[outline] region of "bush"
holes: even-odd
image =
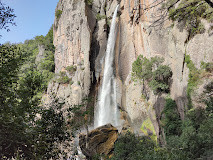
[[[104,19],[108,18],[105,16],[107,15],[100,15],[100,14],[99,12],[96,16],[96,18],[98,21]]]
[[[67,66],[66,69],[70,74],[73,74],[77,69],[77,67],[73,65],[69,66]]]
[[[213,72],[213,63],[212,62],[208,62],[208,63],[202,61],[201,64],[201,68],[206,70],[208,72]]]
[[[70,85],[71,85],[75,82],[72,81],[70,81]]]
[[[170,82],[169,81],[172,76],[172,73],[171,68],[165,65],[161,65],[153,72],[153,76],[152,80],[149,85],[150,85],[154,92],[154,93],[161,92],[167,92],[168,94],[169,90],[169,86]]]
[[[57,10],[55,14],[57,20],[59,20],[60,16],[61,18],[62,10]]]
[[[147,58],[142,56],[141,54],[140,56],[138,56],[137,60],[133,62],[132,67],[132,77],[135,81],[136,79],[143,80],[147,80],[151,78],[152,76],[152,64]]]
[[[141,55],[139,56],[138,56],[137,60],[133,62],[132,67],[132,76],[133,80],[147,81],[149,85],[149,87],[153,90],[155,94],[162,92],[169,92],[169,90],[170,80],[172,76],[172,72],[170,67],[165,65],[161,65],[161,63],[165,60],[162,58],[157,57],[153,57],[149,60]]]
[[[66,72],[62,71],[60,73],[60,78],[57,79],[57,82],[60,83],[64,84],[69,83],[71,79],[66,75]]]

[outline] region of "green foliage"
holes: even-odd
[[[7,27],[10,27],[7,25],[16,25],[14,21],[15,17],[16,17],[14,13],[14,9],[13,9],[8,6],[7,6],[0,1],[0,27],[1,31],[3,29],[7,29],[5,30],[9,31],[11,30]],[[1,34],[0,36],[1,38]]]
[[[66,69],[70,74],[73,74],[77,69],[77,67],[73,65],[69,66],[67,66]]]
[[[209,73],[207,72],[211,73],[213,70],[213,63],[209,62],[208,63],[202,62],[201,63],[201,69],[197,69],[194,64],[192,60],[191,60],[189,55],[186,55],[185,57],[185,61],[187,65],[187,66],[189,69],[189,77],[187,89],[187,95],[189,102],[188,107],[191,108],[193,107],[192,100],[191,101],[191,96],[197,86],[201,80],[202,76],[202,73]],[[209,85],[210,89],[211,83],[209,83],[210,87]],[[210,101],[209,101],[210,103],[212,102]],[[208,89],[208,86],[207,87]]]
[[[59,152],[57,148],[58,146],[53,145],[53,143],[58,143],[58,144],[68,139],[69,139],[69,134],[66,130],[65,121],[63,116],[63,112],[60,110],[61,104],[55,103],[56,104],[52,108],[44,110],[41,111],[41,116],[42,118],[37,120],[35,123],[36,123],[36,125],[34,133],[34,151],[37,155],[36,159],[37,158],[42,159],[51,159],[49,158],[59,159],[58,154],[59,156]],[[55,109],[59,110],[56,113]]]
[[[1,96],[0,98],[1,104],[4,104],[14,99],[12,97],[15,91],[14,85],[16,84],[18,79],[17,75],[19,71],[20,66],[23,62],[23,55],[19,48],[18,49],[15,45],[9,46],[1,45],[0,48],[0,74],[0,92]],[[11,97],[12,99],[8,98]]]
[[[92,160],[99,160],[103,158],[103,157],[104,156],[102,156],[98,154],[96,156],[95,154],[92,158]],[[104,158],[104,159],[108,159],[108,157],[104,157]]]
[[[140,137],[133,134],[129,132],[128,131],[125,135],[121,135],[118,139],[115,144],[114,151],[114,156],[110,159],[115,160],[137,160],[141,159],[145,160],[156,159],[166,160],[171,159],[175,159],[175,157],[172,153],[165,149],[159,147],[152,141],[146,137]]]
[[[104,19],[108,18],[105,16],[107,15],[100,15],[100,14],[99,12],[96,16],[96,18],[98,21]]]
[[[115,145],[115,154],[114,159],[176,159],[197,159],[208,158],[212,156],[213,138],[212,131],[213,133],[213,115],[212,117],[213,110],[212,105],[207,106],[206,110],[202,109],[191,109],[185,116],[185,120],[181,121],[178,113],[176,103],[171,98],[167,98],[166,103],[164,109],[162,113],[161,123],[164,129],[166,136],[166,145],[163,149],[157,146],[152,147],[147,151],[149,147],[145,141],[140,138],[134,135],[122,135],[117,141]],[[147,141],[150,142],[154,144],[151,140]],[[145,151],[143,154],[141,150]],[[147,139],[146,137],[143,138]]]
[[[174,100],[170,99],[172,98],[168,98],[167,97],[166,102],[164,109],[162,113],[163,114],[163,118],[161,120],[161,124],[164,129],[166,136],[176,135],[180,135],[181,133],[181,121],[180,117],[178,113],[177,106]]]
[[[148,59],[147,58],[142,56],[141,54],[140,56],[138,56],[137,60],[133,62],[132,67],[132,76],[134,79],[145,80],[150,79],[152,76],[152,65]]]
[[[46,36],[39,36],[32,40],[26,40],[23,44],[11,45],[9,44],[0,46],[0,84],[0,106],[1,104],[0,113],[0,159],[7,157],[6,159],[10,159],[14,157],[17,159],[51,159],[49,158],[59,159],[59,149],[54,145],[63,141],[68,138],[69,134],[66,132],[67,128],[65,125],[60,105],[56,102],[48,109],[42,109],[40,105],[41,98],[47,87],[48,82],[54,74],[54,52],[52,27]],[[39,64],[35,63],[36,57],[38,53],[38,44],[44,46],[45,48],[44,58]],[[57,112],[51,108],[57,108]],[[38,115],[42,116],[39,118],[36,116]]]
[[[187,95],[189,102],[188,107],[191,108],[192,108],[192,106],[191,95],[195,88],[197,86],[200,79],[200,70],[197,69],[194,64],[192,60],[191,60],[189,55],[186,55],[185,57],[185,61],[187,65],[187,66],[189,69],[189,77],[187,89]]]
[[[173,21],[182,22],[187,30],[189,34],[187,39],[186,42],[191,39],[191,38],[197,34],[203,33],[205,30],[205,28],[201,21],[202,19],[206,19],[207,21],[212,22],[213,20],[213,8],[205,1],[207,0],[170,0],[169,2],[168,0],[164,6],[165,7],[169,10],[169,16]]]
[[[212,116],[213,114],[213,96],[208,96],[212,94],[213,88],[213,81],[211,81],[204,87],[206,89],[204,90],[205,98],[202,100],[205,102],[206,106],[206,110],[209,114],[209,116]]]
[[[201,68],[208,72],[213,72],[213,63],[212,62],[208,62],[208,63],[202,61],[201,64]]]
[[[176,106],[175,102],[171,99],[167,99],[165,107],[163,112],[164,116],[162,119],[162,123],[166,133],[167,149],[172,150],[174,155],[178,155],[176,156],[182,155],[186,158],[183,159],[190,159],[207,158],[211,156],[212,156],[213,138],[212,131],[213,133],[213,126],[212,124],[213,118],[212,114],[213,110],[212,105],[208,106],[208,104],[206,110],[197,108],[198,109],[193,109],[189,110],[185,116],[185,120],[181,122],[179,117],[177,113]]]
[[[10,157],[20,149],[27,152],[31,147],[27,148],[26,145],[29,145],[28,140],[28,136],[25,129],[29,127],[26,125],[25,118],[23,115],[24,109],[19,107],[19,104],[17,92],[18,79],[18,74],[20,67],[23,62],[23,55],[20,49],[14,45],[10,46],[6,46],[2,45],[0,48],[1,59],[0,68],[0,95],[1,93],[0,100],[0,142],[0,159],[4,156]]]
[[[170,68],[171,67],[169,67],[165,65],[162,65],[160,66],[153,72],[153,76],[152,80],[149,84],[152,89],[155,93],[158,92],[167,92],[168,94],[169,90],[169,81],[172,76],[172,72]]]
[[[71,81],[71,77],[70,79],[66,74],[66,72],[62,71],[61,71],[59,75],[61,76],[57,79],[58,84],[59,83],[65,84],[70,82]]]
[[[211,156],[212,154],[213,140],[212,130],[213,132],[213,126],[212,124],[213,118],[208,116],[208,113],[205,113],[205,116],[204,116],[198,120],[196,120],[196,127],[194,124],[194,120],[187,116],[185,120],[182,124],[182,134],[179,136],[169,136],[167,139],[167,147],[173,149],[175,154],[180,154],[180,150],[177,149],[181,147],[181,154],[185,156],[185,159],[191,159],[206,158]],[[193,117],[197,116],[192,114],[191,112],[191,116]]]
[[[164,60],[163,58],[157,57],[153,57],[149,60],[141,55],[139,56],[138,56],[137,60],[133,62],[132,67],[132,78],[135,80],[140,80],[147,81],[150,87],[151,87],[155,94],[159,93],[160,92],[169,92],[169,90],[170,80],[172,76],[172,72],[170,68],[170,67],[161,64]]]
[[[55,14],[57,20],[59,20],[61,16],[62,12],[62,10],[57,10]]]
[[[93,0],[85,0],[85,3],[90,6],[94,5],[93,4]]]
[[[70,85],[71,85],[75,82],[72,81],[70,81]]]
[[[27,70],[27,72],[22,76],[24,77],[20,77],[18,83],[18,88],[17,92],[19,96],[19,100],[20,106],[18,106],[24,109],[22,111],[24,115],[24,112],[30,112],[32,113],[30,118],[33,119],[35,115],[36,110],[36,106],[40,103],[41,96],[42,95],[38,93],[42,93],[46,88],[47,86],[48,85],[44,83],[44,79],[42,73],[38,72],[40,71],[35,70],[32,68],[31,68]]]
[[[83,126],[83,127],[87,128],[89,124],[93,123],[94,109],[94,99],[90,97],[88,97],[83,99],[81,104],[77,105],[75,105],[71,107],[67,110],[69,112],[70,116],[70,118],[72,114],[73,118],[68,120],[68,125],[69,123],[72,132],[74,133],[78,130]]]
[[[30,40],[31,42],[37,45],[37,44],[42,45],[44,46],[45,50],[49,51],[54,52],[55,50],[53,43],[53,27],[52,25],[48,32],[46,36],[40,35],[42,36],[37,36],[36,35],[35,40],[37,43],[36,43],[32,40]]]
[[[43,61],[39,62],[41,63],[40,66],[41,71],[42,70],[46,70],[50,72],[54,72],[55,67],[54,60],[54,54],[50,51],[45,51],[45,55],[44,53],[45,58],[41,60]]]

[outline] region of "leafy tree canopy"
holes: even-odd
[[[204,19],[211,23],[213,22],[213,5],[212,1],[208,0],[167,0],[164,7],[168,10],[171,20],[176,21],[183,24],[185,28],[188,32],[189,33],[188,38],[186,41],[186,42],[191,39],[191,38],[197,34],[202,33],[205,31],[205,28],[202,22],[202,19]]]
[[[7,27],[9,27],[9,25],[15,25],[15,24],[14,20],[16,16],[15,17],[14,11],[13,9],[8,6],[7,6],[0,1],[0,29],[6,29],[7,31],[11,30]]]

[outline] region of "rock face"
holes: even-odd
[[[56,12],[61,11],[63,12],[55,18],[53,31],[54,33],[55,59],[55,73],[59,75],[61,71],[65,73],[70,79],[69,83],[63,84],[57,83],[57,76],[55,81],[51,82],[48,87],[48,95],[56,95],[56,97],[64,101],[66,106],[70,106],[81,103],[82,99],[88,95],[90,91],[91,79],[90,59],[90,55],[92,39],[92,35],[96,22],[96,20],[90,8],[86,5],[84,1],[68,0],[60,0],[56,8]],[[73,66],[77,69],[73,73],[69,73],[66,68]],[[51,96],[48,97],[51,99]]]
[[[53,99],[58,99],[60,103],[63,103],[63,111],[76,105],[82,104],[82,100],[89,95],[91,86],[91,82],[93,78],[91,69],[92,65],[90,62],[90,56],[92,48],[91,46],[92,42],[92,38],[96,23],[95,15],[92,13],[92,9],[83,1],[69,0],[59,0],[58,4],[56,8],[55,12],[61,11],[61,14],[55,17],[53,28],[53,34],[54,38],[53,41],[55,48],[55,70],[56,76],[54,80],[50,82],[48,86],[47,93],[43,99],[45,105],[48,106],[55,100]],[[61,77],[62,80],[64,77],[70,80],[66,82],[62,82],[58,81]],[[75,68],[71,73],[67,68],[71,67]]]
[[[117,128],[113,127],[111,124],[107,124],[107,125],[102,126],[95,129],[88,133],[88,135],[82,134],[80,134],[79,139],[79,144],[81,148],[82,152],[86,157],[90,158],[96,155],[103,155],[110,156],[114,147],[114,144],[118,137],[118,132]]]
[[[170,66],[173,72],[171,89],[170,94],[171,98],[176,101],[181,118],[184,119],[184,107],[188,105],[186,92],[188,81],[188,77],[189,71],[184,60],[185,55],[190,55],[191,59],[194,63],[196,67],[200,68],[201,61],[208,62],[213,62],[213,56],[212,52],[213,48],[213,37],[207,33],[197,35],[187,43],[184,43],[188,35],[186,31],[176,24],[172,27],[172,22],[162,19],[161,23],[157,24],[153,22],[157,19],[152,15],[158,15],[158,7],[155,7],[148,9],[149,5],[154,5],[156,1],[152,0],[151,1],[145,0],[146,1],[138,0],[121,0],[120,5],[120,12],[118,37],[116,49],[118,62],[117,63],[118,68],[117,68],[119,76],[123,83],[122,88],[122,102],[121,106],[125,109],[129,117],[134,130],[141,132],[140,127],[143,123],[145,121],[150,118],[155,128],[157,136],[159,136],[159,120],[158,120],[160,113],[155,113],[162,111],[164,99],[164,95],[154,95],[153,92],[148,89],[140,83],[136,83],[131,80],[131,76],[132,64],[136,59],[138,55],[142,55],[148,58],[156,56],[163,57],[165,60],[164,64]],[[148,101],[141,96],[146,89],[146,94],[149,98]],[[208,25],[206,27],[208,31]]]
[[[88,1],[66,0],[60,0],[55,11],[61,10],[62,14],[55,18],[54,28],[55,62],[56,75],[63,71],[70,78],[70,82],[63,84],[57,82],[57,80],[53,81],[49,84],[47,93],[44,98],[44,104],[49,105],[54,97],[58,98],[61,103],[64,103],[64,110],[77,104],[81,104],[83,99],[89,95],[95,99],[102,82],[103,63],[104,59],[111,17],[118,3],[120,4],[120,8],[118,20],[118,31],[115,52],[115,73],[117,82],[118,106],[125,112],[125,116],[134,132],[140,134],[144,134],[140,127],[146,122],[153,123],[148,125],[154,126],[156,136],[159,138],[160,130],[159,119],[165,103],[165,95],[155,95],[147,86],[140,83],[136,83],[131,80],[131,76],[132,64],[140,54],[148,58],[156,56],[163,57],[165,60],[164,64],[169,66],[173,72],[170,96],[176,101],[181,118],[184,119],[184,107],[188,105],[186,92],[188,81],[189,70],[186,65],[184,56],[188,54],[198,69],[202,61],[207,62],[213,62],[213,37],[207,31],[203,34],[198,34],[187,43],[185,43],[188,33],[180,26],[175,24],[172,27],[172,22],[162,19],[158,24],[154,23],[156,19],[153,15],[159,15],[158,7],[147,9],[147,6],[155,4],[156,0],[112,0],[108,1],[102,0],[93,0],[92,6],[85,3]],[[76,66],[76,71],[71,74],[65,69],[69,66]],[[111,152],[107,149],[103,148],[104,153]],[[198,90],[202,90],[203,85],[199,85]],[[144,98],[142,94],[147,95],[148,99]],[[206,83],[210,80],[202,80]],[[194,103],[202,106],[199,102]],[[89,151],[93,154],[95,150]],[[212,79],[212,74],[208,76]],[[206,24],[207,30],[209,26]],[[91,94],[93,90],[95,94]]]

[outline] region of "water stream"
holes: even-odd
[[[116,100],[116,82],[114,74],[114,52],[117,30],[116,18],[119,5],[118,5],[115,10],[113,16],[111,24],[110,30],[105,57],[104,73],[101,87],[99,91],[98,101],[96,109],[94,126],[95,128],[104,125],[108,123],[110,123],[114,126],[118,126],[119,124],[119,118],[120,120],[119,112]]]

